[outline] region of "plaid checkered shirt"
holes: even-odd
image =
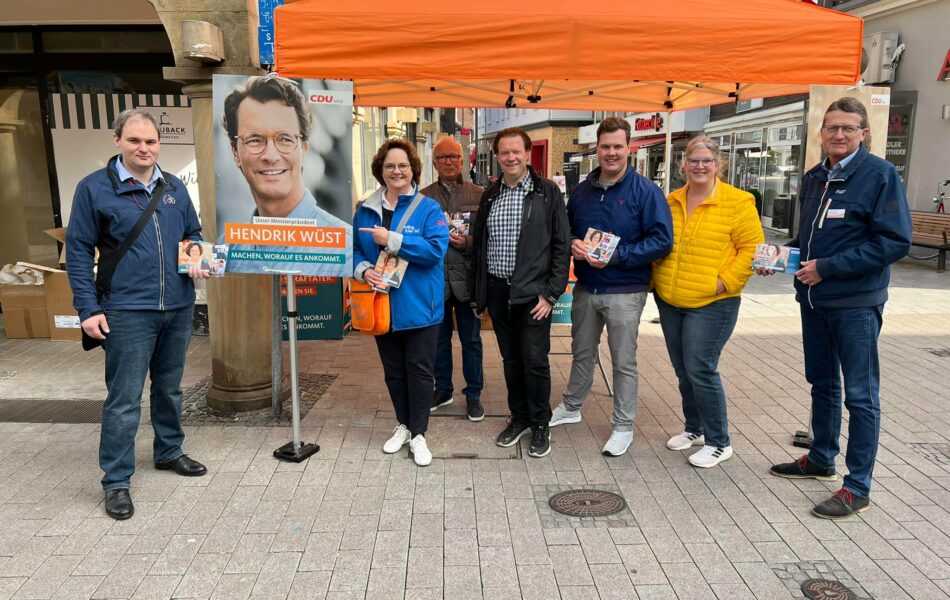
[[[512,188],[508,187],[502,178],[498,196],[489,212],[488,223],[487,265],[489,274],[502,278],[510,278],[515,268],[516,254],[520,233],[524,199],[533,190],[533,184],[529,171],[519,183]]]

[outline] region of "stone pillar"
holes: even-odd
[[[216,73],[249,75],[264,74],[254,61],[249,33],[253,15],[249,17],[246,0],[150,0],[157,10],[173,47],[176,66],[165,68],[165,78],[186,84],[183,89],[191,101],[202,225],[205,239],[216,239],[215,168],[213,135],[215,127],[212,104],[212,75]],[[212,408],[237,411],[254,410],[269,407],[272,401],[271,336],[271,280],[268,276],[230,274],[225,277],[208,279],[208,303],[212,353],[212,383],[207,394],[207,403]],[[189,19],[204,20],[222,28],[225,45],[225,67],[205,67],[184,58],[181,52],[181,21]],[[283,385],[282,398],[289,396],[289,386]]]

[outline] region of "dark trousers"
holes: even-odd
[[[844,404],[849,413],[846,465],[849,472],[844,478],[842,486],[858,496],[869,497],[880,432],[880,368],[878,352],[878,340],[882,324],[883,306],[828,309],[813,309],[803,302],[801,309],[805,372],[806,379],[811,385],[813,442],[810,447],[809,461],[821,467],[834,467],[836,458],[840,451],[839,440],[842,418],[842,376],[844,381]]]
[[[395,410],[397,421],[407,427],[413,436],[426,434],[432,402],[433,376],[433,369],[439,324],[422,328],[393,332],[375,337],[384,372],[385,381]]]
[[[453,318],[453,311],[456,318],[462,353],[462,368],[466,386],[462,391],[468,401],[479,401],[483,385],[483,352],[480,332],[481,322],[475,316],[468,302],[463,303],[453,296],[444,304],[444,319],[439,331],[434,371],[435,377],[435,390],[445,395],[450,395],[454,392],[453,377],[452,335],[454,329]]]
[[[548,425],[552,412],[550,406],[551,379],[549,362],[551,317],[536,321],[530,314],[538,300],[523,304],[508,305],[510,286],[503,280],[490,277],[488,288],[487,305],[502,358],[512,421],[527,423],[531,426]]]

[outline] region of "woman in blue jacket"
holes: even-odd
[[[443,297],[444,285],[443,260],[448,244],[448,228],[441,208],[435,200],[419,194],[418,187],[422,165],[413,144],[403,139],[390,139],[380,147],[372,161],[372,173],[382,187],[358,205],[353,221],[355,278],[381,289],[387,288],[381,275],[374,268],[381,250],[394,255],[409,263],[400,286],[389,290],[391,313],[391,331],[375,338],[398,424],[391,438],[382,446],[385,453],[396,453],[408,442],[416,465],[425,466],[431,463],[432,456],[425,439],[432,399],[434,363],[438,330],[443,318]],[[401,233],[394,231],[410,208],[411,213]],[[420,199],[412,209],[417,194]]]

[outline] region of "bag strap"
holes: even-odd
[[[96,288],[100,299],[111,289],[111,282],[118,264],[142,232],[155,211],[160,200],[167,189],[164,172],[154,189],[150,197],[150,202],[130,232],[123,241],[114,254],[111,261],[104,265],[100,263],[96,279]]]
[[[394,232],[401,234],[409,219],[420,203],[421,203],[423,196],[417,191],[410,205],[402,216]]]

